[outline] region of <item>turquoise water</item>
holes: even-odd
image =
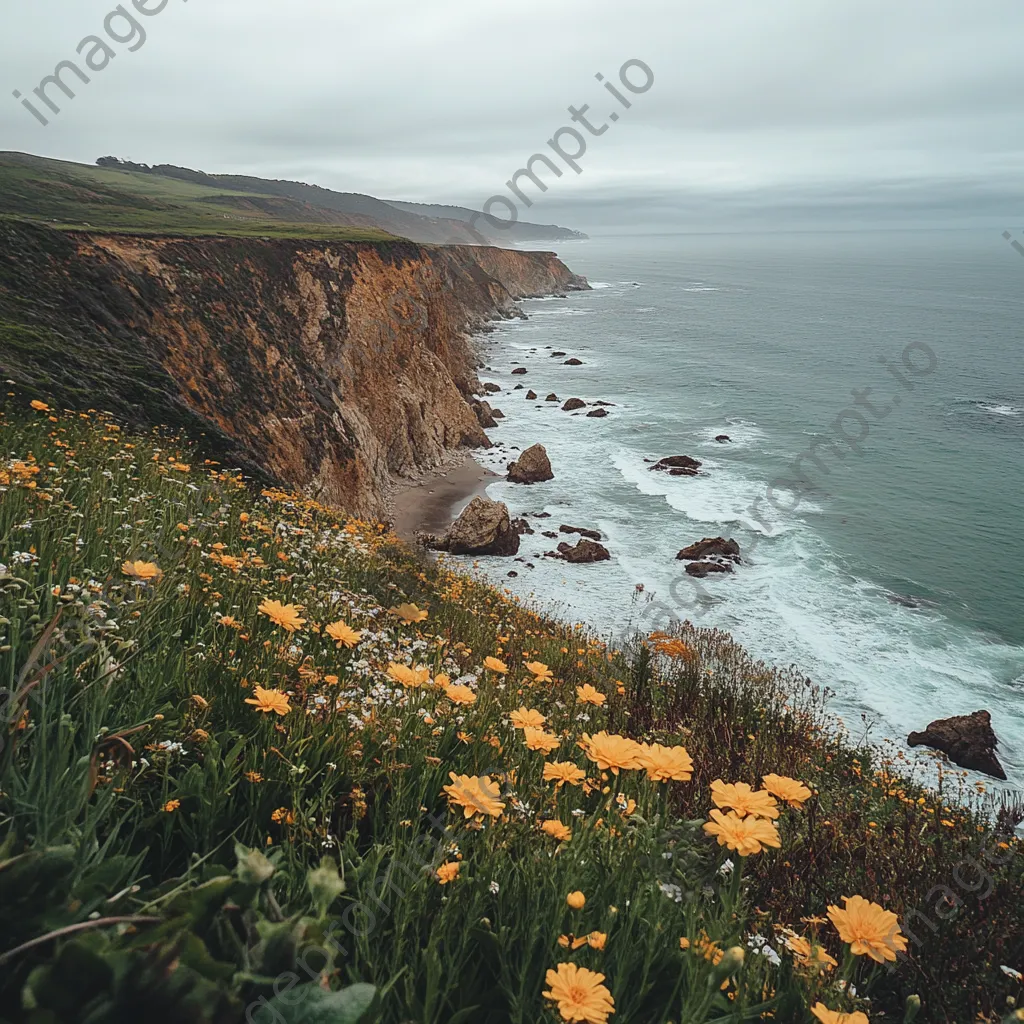
[[[506,389],[493,400],[508,417],[490,435],[510,447],[542,442],[552,458],[556,480],[527,488],[497,482],[488,489],[515,513],[548,510],[559,521],[603,531],[614,562],[576,568],[536,557],[555,542],[527,536],[523,552],[537,567],[486,561],[482,569],[511,589],[617,633],[633,626],[651,629],[672,617],[727,629],[760,658],[798,667],[836,692],[833,706],[857,735],[902,737],[936,717],[988,708],[1002,742],[1000,754],[1014,784],[1024,784],[1024,377],[1024,260],[995,232],[853,232],[840,234],[715,235],[607,238],[563,244],[558,255],[595,285],[592,292],[526,303],[530,321],[503,325],[483,343],[489,368],[480,375]],[[694,540],[721,534],[737,538],[747,558],[735,576],[698,582],[684,575],[674,553]],[[564,414],[555,404],[527,402],[517,382],[540,393],[616,403],[604,420]],[[699,478],[672,478],[650,471],[645,458],[690,454],[706,463]],[[513,451],[501,448],[481,459],[499,470]],[[581,358],[585,365],[567,368],[551,349]],[[525,378],[509,372],[517,362],[528,368]]]

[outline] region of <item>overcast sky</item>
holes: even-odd
[[[0,21],[0,71],[8,100],[0,106],[0,147],[92,163],[100,155],[299,180],[385,197],[480,206],[569,120],[567,106],[587,104],[597,127],[615,110],[623,116],[599,137],[590,137],[580,176],[569,170],[521,218],[593,230],[637,223],[706,228],[770,221],[797,226],[833,220],[938,223],[963,219],[1017,228],[1024,217],[1024,7],[1020,0],[721,0],[715,3],[686,0],[518,0],[507,5],[470,0],[369,0],[174,0],[143,23],[148,39],[136,52],[108,39],[117,56],[69,101],[50,89],[63,108],[44,129],[10,94],[16,89],[27,95],[90,34],[102,35],[112,0],[4,0]],[[632,58],[651,66],[655,84],[626,110],[595,79],[596,72],[617,83],[622,63]],[[114,22],[114,32],[130,34],[123,19]]]

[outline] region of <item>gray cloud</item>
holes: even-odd
[[[557,6],[533,0],[495,6],[462,0],[434,0],[429,6],[391,0],[363,6],[330,0],[175,0],[146,23],[147,42],[134,53],[116,44],[117,57],[44,130],[9,94],[15,88],[27,94],[87,35],[101,32],[111,0],[35,0],[3,11],[0,69],[10,97],[0,108],[1,147],[90,162],[101,154],[310,181],[339,189],[405,199],[482,205],[568,119],[567,106],[590,103],[596,124],[618,107],[593,76],[600,71],[614,81],[621,62],[637,56],[653,67],[657,83],[601,137],[590,139],[582,176],[568,172],[522,216],[591,230],[630,223],[631,213],[707,225],[721,218],[757,216],[801,223],[824,214],[857,217],[895,206],[910,217],[961,216],[1017,222],[1024,193],[1024,54],[1024,9],[1017,0],[882,2],[878,0],[740,0],[714,5],[683,0],[565,0]]]

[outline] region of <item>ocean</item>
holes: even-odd
[[[855,738],[899,741],[935,718],[989,709],[1012,787],[1024,787],[1024,397],[1024,260],[994,231],[821,233],[617,236],[561,244],[557,252],[594,290],[524,303],[529,320],[502,324],[483,340],[483,379],[503,387],[490,401],[506,415],[489,435],[502,446],[477,457],[499,473],[518,450],[542,442],[552,461],[555,480],[526,487],[497,480],[487,491],[517,514],[548,511],[520,552],[535,568],[506,559],[479,559],[477,572],[551,613],[588,622],[610,636],[660,627],[672,618],[727,630],[755,656],[777,665],[793,665],[835,693],[830,706]],[[686,576],[675,553],[696,540],[720,535],[737,539],[745,560],[734,574],[698,581]],[[613,561],[576,567],[541,556],[557,544],[539,533],[563,523],[598,529]],[[681,453],[703,461],[699,477],[672,477],[651,470],[649,461]],[[560,411],[569,397],[612,403],[604,420]]]

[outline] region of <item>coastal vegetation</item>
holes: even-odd
[[[131,432],[114,414],[67,410],[48,395],[11,393],[0,423],[0,700],[0,1019],[46,1022],[325,1021],[640,1024],[756,1020],[838,1023],[1022,1019],[1024,847],[1014,833],[1017,815],[940,763],[932,787],[902,751],[859,746],[827,715],[827,694],[797,671],[757,664],[724,633],[687,627],[612,649],[584,626],[555,622],[441,561],[424,562],[383,527],[280,489],[257,486],[169,431]]]

